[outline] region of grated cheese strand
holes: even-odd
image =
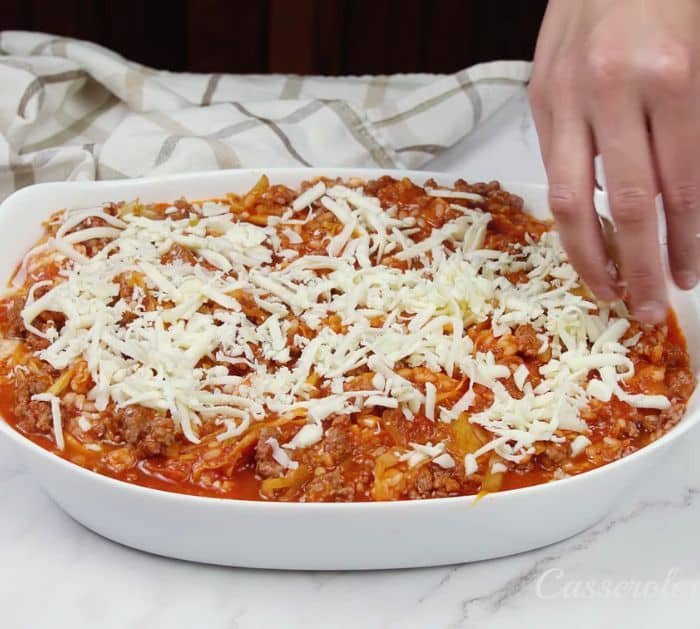
[[[59,450],[64,450],[65,446],[62,423],[62,418],[60,406],[60,400],[56,395],[48,393],[40,393],[32,396],[32,401],[46,402],[50,404],[51,413],[56,446]]]

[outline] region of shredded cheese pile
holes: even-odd
[[[206,202],[198,205],[199,214],[180,220],[155,220],[128,213],[116,219],[101,208],[65,212],[59,231],[41,249],[72,260],[58,282],[38,282],[31,288],[22,316],[26,328],[50,342],[37,356],[59,371],[80,359],[85,359],[95,385],[88,396],[103,411],[111,401],[118,407],[136,404],[168,412],[190,442],[198,443],[202,422],[213,421],[224,426],[220,441],[243,434],[252,423],[270,415],[302,410],[309,420],[288,444],[273,443],[276,460],[286,467],[294,467],[286,452],[314,444],[324,436],[323,420],[334,414],[357,412],[366,405],[398,409],[409,419],[421,412],[432,421],[451,422],[473,407],[476,382],[493,391],[493,405],[468,417],[494,435],[492,440],[464,461],[466,472],[474,472],[478,458],[492,451],[509,461],[521,461],[538,441],[561,441],[558,429],[587,432],[579,413],[594,398],[606,401],[614,395],[636,407],[666,409],[670,403],[664,396],[628,394],[621,385],[635,372],[627,350],[636,339],[621,341],[630,324],[622,303],[612,308],[583,298],[579,277],[567,261],[555,232],[549,232],[510,253],[482,248],[490,214],[460,205],[450,205],[461,214],[418,243],[409,237],[417,231],[414,217],[399,218],[394,208],[383,209],[378,199],[366,195],[362,188],[318,183],[301,194],[281,218],[272,217],[265,228],[238,220],[223,203]],[[540,368],[541,382],[533,388],[526,366],[512,372],[489,352],[478,352],[466,331],[467,326],[488,320],[497,339],[524,323],[532,325],[552,358]],[[280,232],[292,243],[299,235],[291,228],[306,207],[310,215],[319,205],[333,213],[344,226],[341,232],[327,240],[327,255],[298,255],[295,250],[282,248]],[[422,389],[396,373],[398,363],[469,378],[470,388],[458,402],[442,406],[431,383]],[[417,444],[403,457],[411,466],[428,459],[447,469],[455,465],[443,444]],[[160,263],[160,259],[175,243],[187,248],[211,266]],[[259,326],[247,318],[235,296],[238,290],[250,295],[269,316]],[[374,372],[368,390],[345,391],[348,374],[361,367]],[[65,326],[41,331],[33,323],[45,310],[64,314]],[[95,238],[110,240],[92,259],[78,252],[73,245]],[[145,285],[120,295],[119,279],[131,273],[142,273]],[[479,202],[478,194],[428,189],[429,195]],[[289,333],[295,316],[317,333],[310,339]],[[389,254],[410,263],[410,270],[400,270],[381,263]],[[251,370],[247,376],[230,375],[227,364],[246,364]],[[104,219],[107,226],[75,229],[89,217]],[[342,334],[322,323],[332,314],[341,317]],[[517,400],[502,382],[511,376],[523,395]],[[530,281],[512,284],[505,275],[524,271]],[[145,305],[147,293],[158,300],[158,308],[149,310]],[[47,399],[55,413],[60,413],[58,402]],[[205,356],[217,364],[201,368]],[[331,392],[319,399],[319,387]],[[55,421],[57,444],[61,421]],[[310,385],[312,372],[320,381]],[[379,317],[381,328],[371,325]]]

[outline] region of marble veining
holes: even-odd
[[[553,547],[556,552],[540,552],[541,557],[528,568],[526,572],[518,574],[494,591],[487,594],[466,599],[461,602],[462,615],[457,621],[449,624],[450,629],[464,626],[470,615],[472,609],[479,606],[486,607],[492,614],[506,606],[510,601],[526,592],[542,576],[546,569],[567,556],[587,551],[599,538],[612,530],[623,526],[635,518],[642,516],[648,511],[664,511],[685,509],[692,506],[700,494],[700,486],[685,489],[683,494],[677,501],[664,499],[640,501],[628,512],[602,522],[568,541]],[[461,567],[456,567],[451,570],[457,571]],[[449,578],[449,572],[443,582]]]
[[[11,452],[8,444],[0,440],[0,490],[3,500],[0,521],[0,629],[50,628],[148,629],[205,628],[210,629],[286,628],[360,628],[364,629],[562,627],[700,627],[700,544],[697,537],[700,520],[700,432],[690,433],[649,476],[641,479],[609,517],[580,535],[546,548],[507,558],[449,567],[357,573],[285,572],[234,569],[181,562],[137,552],[102,539],[70,519],[43,494]],[[458,145],[436,158],[430,168],[449,171],[472,180],[481,178],[538,182],[546,181],[524,92]],[[619,586],[633,584],[645,587],[641,597],[632,589]]]

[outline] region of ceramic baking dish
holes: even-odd
[[[159,491],[115,480],[72,464],[39,447],[0,420],[0,434],[11,442],[17,455],[37,481],[62,509],[87,527],[112,540],[155,554],[217,564],[264,568],[329,570],[394,568],[446,564],[486,559],[533,549],[576,534],[605,516],[624,496],[632,484],[657,465],[664,465],[664,456],[700,419],[699,397],[696,390],[681,423],[658,441],[623,459],[588,473],[547,484],[487,495],[481,499],[465,497],[382,503],[302,504],[206,498]],[[44,183],[19,190],[0,205],[0,278],[5,284],[16,264],[42,234],[41,223],[52,209],[89,206],[112,200],[165,201],[182,197],[203,198],[249,189],[264,171],[272,182],[295,186],[302,180],[321,175],[370,179],[381,175],[406,176],[421,184],[430,176],[442,184],[453,184],[455,175],[423,172],[348,169],[243,169],[121,181]],[[672,300],[695,367],[700,363],[700,319],[695,295],[672,290]],[[524,197],[526,208],[537,217],[548,216],[545,186],[503,182],[505,189]],[[604,211],[605,198],[598,192],[598,206]]]

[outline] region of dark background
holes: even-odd
[[[335,74],[384,74],[402,72],[451,72],[478,62],[500,59],[530,59],[547,0],[172,0],[1,0],[0,5],[0,29],[36,30],[94,41],[114,50],[130,59],[160,69],[197,72]]]

